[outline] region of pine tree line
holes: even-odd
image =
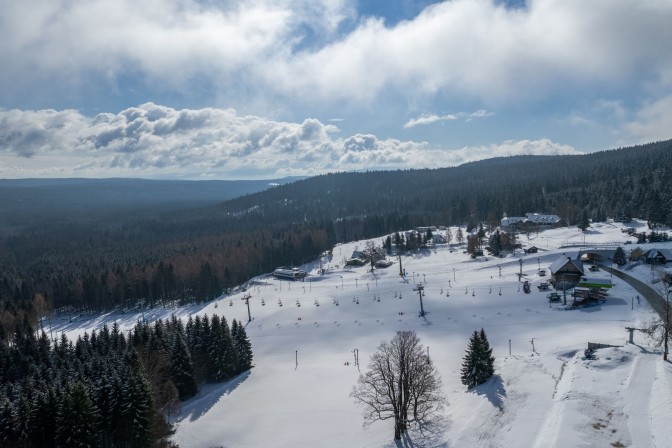
[[[17,327],[10,341],[0,343],[0,446],[37,447],[175,447],[169,438],[173,431],[163,416],[182,401],[194,395],[200,382],[224,381],[252,367],[252,351],[244,327],[234,320],[230,329],[224,317],[215,316],[189,319],[186,327],[178,318],[152,323],[138,323],[127,337],[115,323],[110,330],[106,325],[99,332],[85,333],[74,344],[63,335],[53,345],[43,331],[38,338],[26,320]],[[200,364],[195,369],[192,359],[197,359]]]

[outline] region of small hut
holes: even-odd
[[[551,274],[551,282],[556,289],[569,289],[574,287],[579,281],[584,274],[583,262],[578,259],[573,260],[571,257],[562,256],[550,265],[549,269]]]

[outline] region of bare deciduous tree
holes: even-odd
[[[399,441],[402,433],[406,431],[409,423],[415,423],[421,426],[445,406],[446,402],[441,391],[441,379],[429,356],[424,350],[415,332],[409,331],[399,331],[390,342],[382,342],[376,352],[372,355],[367,371],[359,377],[357,385],[353,387],[351,396],[364,407],[365,427],[376,421],[394,419],[394,438]]]
[[[671,305],[670,301],[672,298],[672,284],[664,271],[658,270],[657,277],[656,289],[663,301],[662,309],[656,308],[657,314],[653,319],[644,325],[644,330],[652,339],[656,344],[663,347],[663,358],[667,362],[669,351],[669,342],[671,334],[672,318]]]
[[[374,269],[375,263],[381,260],[385,259],[385,251],[383,247],[378,246],[377,247],[373,241],[368,241],[365,243],[365,247],[362,252],[369,261],[371,265],[371,271],[375,270]]]

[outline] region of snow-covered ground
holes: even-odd
[[[548,230],[521,240],[522,244],[538,246],[540,253],[474,260],[461,251],[442,246],[401,258],[407,279],[400,278],[398,262],[371,275],[365,266],[342,270],[343,261],[356,249],[363,249],[365,241],[336,246],[331,260],[323,259],[328,274],[318,275],[318,263],[308,266],[312,274],[303,282],[280,281],[267,276],[254,279],[246,285],[253,320],[246,328],[254,349],[254,369],[230,382],[206,386],[172,418],[176,428],[175,441],[183,447],[472,447],[671,447],[672,441],[667,435],[672,407],[672,367],[640,332],[635,333],[635,345],[626,345],[626,326],[639,327],[652,317],[652,311],[630,286],[616,277],[607,302],[584,309],[568,310],[560,303],[550,304],[536,286],[549,278],[538,276],[539,267],[546,268],[560,256],[576,256],[577,249],[560,249],[565,242],[601,243],[633,240],[621,232],[622,224],[594,224],[585,234],[574,228]],[[381,341],[391,339],[397,330],[415,330],[438,367],[449,404],[430,432],[411,431],[408,438],[394,444],[392,422],[378,422],[364,430],[361,410],[349,395],[359,375],[352,350],[358,350],[362,372]],[[486,383],[468,392],[460,382],[459,373],[468,338],[473,331],[484,327],[496,358],[496,375]],[[215,313],[247,322],[247,311],[242,290],[202,306],[144,312],[145,319]],[[127,330],[140,316],[111,314],[88,320],[60,321],[57,328],[72,337],[115,320]],[[597,350],[595,360],[582,359],[588,341],[618,346]],[[523,258],[523,272],[532,284],[532,293],[524,294],[517,277]],[[413,290],[418,282],[426,286],[423,301],[427,316],[419,318],[419,296]],[[640,266],[626,272],[645,281],[651,281],[650,267]],[[672,247],[668,243],[641,247]]]

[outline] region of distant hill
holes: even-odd
[[[149,299],[152,304],[185,303],[213,298],[227,288],[283,265],[301,265],[337,243],[366,239],[418,226],[467,224],[467,232],[481,224],[486,230],[498,225],[503,215],[520,216],[527,212],[554,213],[570,227],[587,218],[599,223],[611,218],[626,221],[634,217],[646,219],[651,226],[672,225],[672,140],[643,145],[582,155],[560,156],[523,156],[491,159],[449,168],[325,174],[311,178],[258,181],[155,181],[120,179],[86,180],[81,179],[0,181],[0,300],[29,300],[39,292],[55,305],[101,310]]]
[[[573,225],[581,213],[587,213],[590,218],[603,220],[609,217],[626,220],[634,216],[649,220],[653,224],[672,225],[672,183],[669,176],[672,171],[672,140],[582,155],[550,156],[521,156],[489,159],[449,168],[329,174],[310,178],[274,189],[234,199],[221,206],[222,210],[253,222],[294,222],[302,220],[334,221],[366,216],[371,222],[375,216],[381,221],[373,232],[379,234],[409,225],[480,223],[497,224],[503,215],[520,216],[527,212],[555,213],[562,217],[566,224]]]
[[[0,228],[20,226],[40,220],[81,220],[110,219],[123,213],[141,216],[172,210],[207,206],[301,179],[297,176],[288,178],[265,180],[237,180],[233,181],[219,180],[197,181],[129,179],[118,178],[102,179],[20,179],[14,180],[0,179]]]

